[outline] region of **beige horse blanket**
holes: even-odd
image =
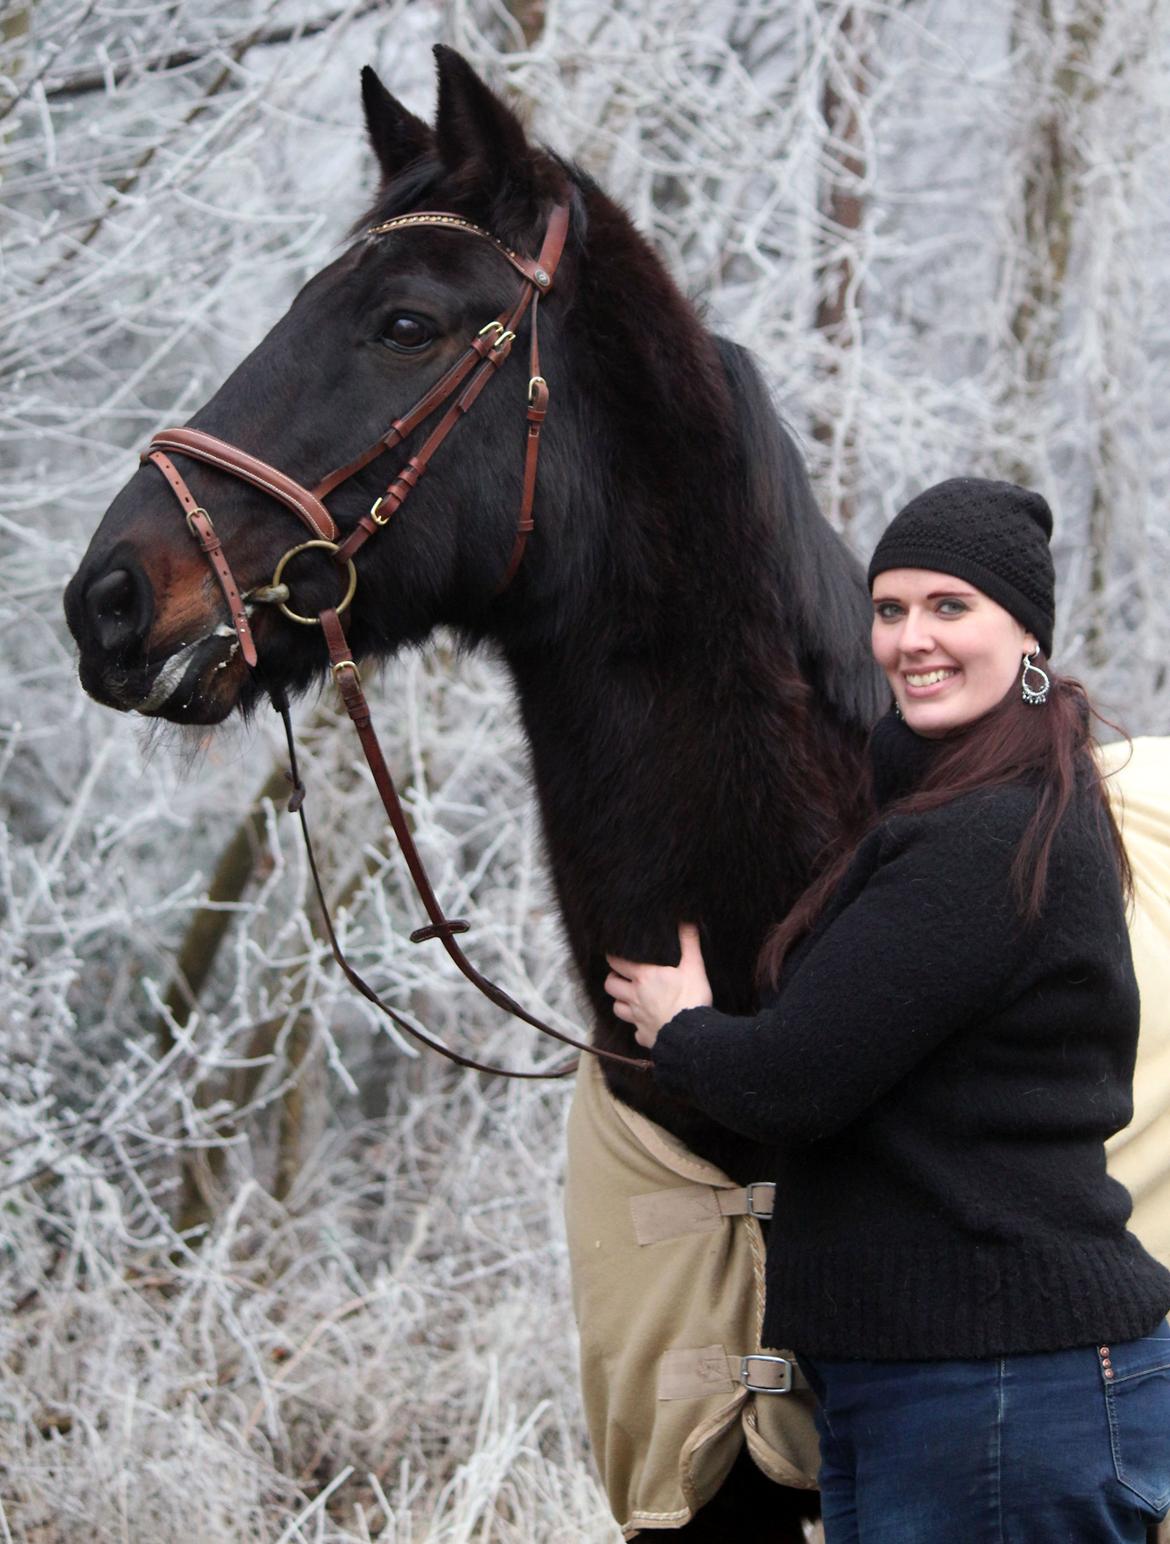
[[[751,1391],[740,1378],[742,1357],[759,1351],[764,1289],[762,1234],[744,1190],[661,1128],[611,1097],[595,1059],[583,1060],[569,1119],[566,1209],[574,1305],[580,1336],[583,1395],[593,1452],[615,1517],[627,1539],[643,1530],[680,1528],[718,1489],[744,1442],[762,1470],[779,1483],[812,1488],[819,1465],[811,1395],[801,1387],[787,1393]],[[1143,1005],[1133,1122],[1109,1144],[1111,1172],[1130,1188],[1135,1203],[1132,1227],[1151,1251],[1170,1264],[1170,741],[1167,737],[1108,747],[1101,752],[1135,876],[1135,900],[1131,934]],[[749,1382],[783,1381],[787,1359],[748,1362]],[[765,1186],[757,1188],[752,1200],[766,1200]]]

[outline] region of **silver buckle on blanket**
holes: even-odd
[[[758,1353],[743,1356],[740,1365],[740,1381],[751,1392],[771,1394],[785,1394],[792,1391],[794,1379],[794,1365],[790,1359],[775,1355]],[[779,1382],[770,1382],[762,1383],[752,1381],[752,1364],[772,1364],[782,1369]],[[762,1373],[758,1376],[772,1376]]]
[[[773,1182],[751,1182],[745,1187],[747,1214],[761,1220],[769,1220],[773,1217],[775,1185]],[[757,1201],[757,1192],[767,1198]]]

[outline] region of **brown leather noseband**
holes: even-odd
[[[425,211],[396,217],[370,229],[369,237],[418,226],[454,229],[489,242],[521,276],[525,284],[515,305],[484,325],[462,354],[410,409],[357,458],[327,474],[310,491],[273,466],[204,431],[176,427],[156,433],[141,458],[157,467],[174,493],[224,595],[243,660],[250,670],[259,664],[246,601],[276,604],[294,622],[322,627],[335,682],[359,736],[370,770],[430,922],[410,935],[414,943],[437,937],[465,977],[497,1006],[575,1049],[645,1071],[652,1061],[600,1049],[543,1023],[478,971],[463,954],[453,935],[467,931],[468,923],[444,915],[419,856],[378,741],[341,619],[357,584],[354,555],[391,520],[426,471],[435,452],[505,363],[525,315],[531,310],[526,450],[520,510],[512,550],[495,594],[503,591],[515,576],[531,533],[541,432],[549,404],[549,389],[540,369],[537,323],[540,296],[551,291],[568,232],[568,206],[556,205],[552,211],[538,258],[526,259],[468,220],[450,213]],[[283,554],[270,584],[244,594],[238,586],[207,511],[200,507],[166,452],[178,452],[244,480],[285,505],[307,528],[311,537]],[[480,1071],[521,1078],[564,1076],[575,1069],[574,1061],[550,1073],[518,1072],[491,1066],[451,1050],[415,1026],[384,1002],[350,965],[342,951],[325,901],[306,820],[288,704],[282,692],[269,690],[286,728],[294,793],[288,806],[299,814],[315,886],[333,954],[350,983],[407,1034],[460,1065]],[[323,499],[385,452],[394,448],[442,407],[446,409],[425,440],[348,534],[342,538]],[[328,551],[349,577],[344,597],[314,617],[294,612],[283,572],[290,560],[308,547]]]

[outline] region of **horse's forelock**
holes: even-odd
[[[393,177],[384,181],[375,200],[353,225],[348,234],[352,237],[375,225],[422,206],[432,192],[443,179],[444,169],[437,154],[432,152],[412,162]]]
[[[451,172],[434,152],[418,158],[382,184],[376,198],[349,230],[350,239],[373,225],[419,209],[434,209],[463,216],[516,250],[535,256],[544,234],[544,221],[554,202],[569,201],[574,229],[578,233],[583,222],[583,205],[566,167],[552,154],[534,150],[526,166],[516,168],[514,174],[498,187],[489,188],[480,181],[474,167],[465,174]]]

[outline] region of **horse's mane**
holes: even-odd
[[[769,527],[767,544],[776,608],[787,613],[800,665],[810,684],[846,723],[868,728],[881,710],[882,694],[868,644],[870,613],[861,567],[818,508],[800,448],[777,411],[752,354],[724,337],[715,338],[733,402],[748,510]]]

